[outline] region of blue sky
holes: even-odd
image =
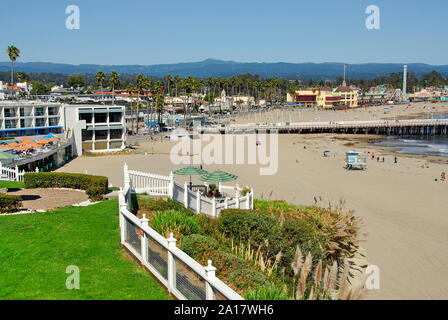
[[[80,64],[152,64],[197,61],[209,58],[247,62],[342,62],[351,63],[382,62],[448,64],[447,17],[448,1],[444,0],[345,0],[341,1],[263,0],[129,0],[125,1],[107,0],[23,0],[4,3],[0,13],[0,48],[12,44],[22,50],[21,62],[37,61]],[[65,7],[73,4],[79,6],[81,14],[81,30],[66,30],[65,25],[66,16]],[[369,30],[365,27],[366,7],[373,4],[381,9],[381,30]],[[0,52],[0,61],[7,61],[7,56],[3,48]]]

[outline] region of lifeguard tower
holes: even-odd
[[[355,169],[365,170],[367,169],[366,162],[366,158],[362,156],[362,152],[356,151],[351,150],[351,151],[346,152],[346,167],[344,167],[348,170],[352,170]]]

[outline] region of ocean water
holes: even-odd
[[[408,154],[424,155],[439,156],[448,157],[448,136],[417,136],[413,137],[399,138],[394,137],[390,137],[383,141],[375,144],[381,146],[398,148],[397,153]],[[448,115],[439,115],[431,117],[434,119],[448,119]]]
[[[377,145],[388,147],[398,148],[397,153],[408,154],[424,155],[439,156],[448,157],[448,137],[436,136],[438,137],[411,137],[404,139],[400,139],[391,137],[383,141],[375,144]]]

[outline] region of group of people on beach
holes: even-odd
[[[398,159],[397,156],[394,156],[394,163],[396,164],[398,163]],[[375,155],[372,151],[371,155],[371,159],[374,160],[375,160]],[[376,159],[379,164],[380,161],[380,157],[378,156],[377,155]],[[383,160],[380,162],[385,163],[385,157],[383,156],[381,160]]]

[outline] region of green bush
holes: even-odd
[[[81,174],[50,172],[43,172],[41,173],[25,173],[24,178],[25,188],[67,188],[81,190],[85,190],[91,201],[98,201],[102,200],[104,194],[108,192],[108,177]]]
[[[18,211],[21,204],[22,199],[20,196],[10,195],[6,195],[0,194],[0,214],[3,213],[11,213],[16,212]]]
[[[291,276],[292,272],[290,265],[294,257],[296,248],[298,245],[305,254],[311,253],[315,260],[324,259],[325,257],[322,247],[323,240],[316,229],[305,223],[298,221],[291,221],[287,220],[281,223],[279,217],[250,210],[228,209],[222,211],[218,223],[220,231],[225,235],[234,239],[235,243],[243,243],[257,249],[261,247],[262,252],[266,254],[268,258],[274,258],[280,251],[282,255],[279,266],[284,268],[286,275]]]
[[[198,234],[192,234],[183,238],[179,248],[189,255],[193,257],[198,257],[205,254],[207,252],[219,249],[219,245],[217,241],[213,238],[205,236]]]
[[[151,227],[161,234],[168,236],[171,232],[175,234],[176,238],[180,239],[185,236],[199,232],[198,216],[187,214],[185,212],[174,210],[167,210],[165,211],[156,213],[153,217],[151,221]]]
[[[244,294],[244,298],[247,300],[294,300],[292,296],[288,294],[287,289],[276,286],[267,286],[265,287],[257,288],[249,291]]]
[[[182,204],[171,199],[166,200],[160,199],[150,198],[138,196],[138,209],[143,211],[148,214],[148,217],[160,211],[173,210],[179,211],[189,215],[194,215],[193,212],[185,208]]]
[[[241,241],[245,243],[249,241],[254,248],[274,237],[280,233],[280,227],[278,224],[278,219],[272,216],[260,214],[257,212],[249,210],[231,209],[222,210],[218,222],[218,226],[221,232],[231,237],[237,241]]]

